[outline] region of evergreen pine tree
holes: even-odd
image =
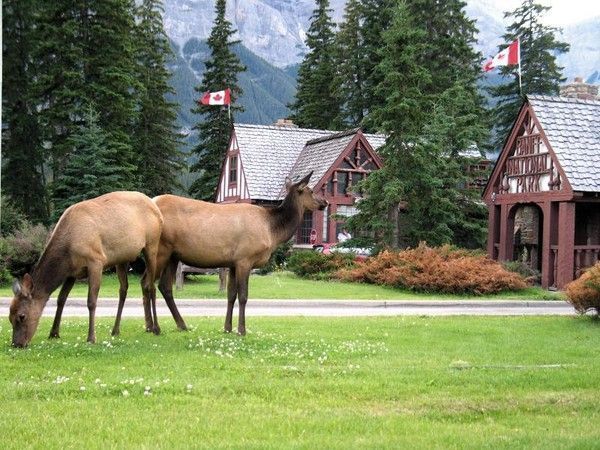
[[[360,0],[349,0],[345,8],[344,20],[341,24],[334,43],[335,55],[334,65],[336,69],[336,73],[333,85],[335,94],[339,104],[339,114],[335,121],[335,128],[347,128],[356,127],[360,125],[370,104],[370,100],[364,95],[365,83],[370,74],[368,62],[365,57],[364,41],[362,25],[364,18],[363,6]]]
[[[2,135],[2,181],[3,195],[8,193],[14,205],[24,212],[28,220],[45,222],[48,218],[48,207],[43,174],[43,156],[35,97],[31,91],[36,74],[34,64],[31,57],[32,49],[34,45],[35,12],[38,6],[37,1],[24,2],[15,0],[5,0],[2,5],[3,38],[2,91],[3,126]]]
[[[134,36],[135,25],[133,0],[104,0],[93,3],[93,10],[89,10],[86,19],[89,23],[83,27],[84,39],[84,76],[87,104],[94,104],[98,115],[99,125],[107,135],[106,145],[115,151],[115,163],[123,167],[136,166],[140,163],[140,157],[134,153],[132,138],[137,113],[136,94],[140,89],[136,74]],[[123,188],[138,189],[141,181],[134,176],[121,180]]]
[[[237,83],[237,73],[246,70],[232,50],[232,46],[239,42],[231,39],[235,33],[230,22],[225,19],[226,5],[226,0],[217,0],[215,6],[216,16],[212,30],[207,42],[211,52],[210,58],[207,62],[202,82],[195,90],[201,95],[206,92],[220,91],[227,88],[231,88],[231,119],[228,114],[227,107],[200,105],[191,112],[202,115],[202,120],[193,128],[199,132],[200,141],[192,151],[197,158],[197,162],[191,166],[191,171],[197,172],[201,175],[192,184],[189,190],[190,195],[196,198],[206,200],[213,200],[216,190],[220,174],[221,166],[229,141],[235,112],[243,110],[241,106],[234,105],[235,100],[243,93]]]
[[[311,24],[307,33],[306,43],[309,49],[299,68],[298,77],[296,99],[290,107],[293,112],[292,117],[296,124],[302,127],[322,129],[331,129],[335,128],[339,107],[334,91],[334,25],[330,16],[329,0],[316,0],[317,7],[313,12],[311,19]]]
[[[466,192],[460,190],[464,168],[458,153],[485,139],[485,127],[481,120],[481,99],[475,90],[476,70],[479,56],[472,51],[464,60],[459,57],[452,61],[455,50],[467,47],[473,38],[476,29],[463,13],[464,2],[443,2],[416,0],[395,6],[391,25],[382,35],[383,45],[380,51],[381,62],[377,67],[373,79],[381,79],[375,90],[375,96],[386,99],[374,107],[367,120],[373,128],[388,134],[388,139],[381,152],[385,162],[383,169],[370,175],[365,184],[367,195],[359,205],[360,213],[350,221],[355,227],[373,231],[381,244],[396,246],[414,245],[423,239],[435,245],[455,240],[468,226],[473,203]],[[452,20],[444,19],[449,13]]]
[[[139,159],[137,177],[140,182],[140,190],[150,196],[171,192],[177,184],[177,176],[183,164],[183,156],[179,149],[181,138],[176,129],[176,104],[167,101],[165,94],[174,92],[169,84],[170,74],[166,66],[167,58],[172,56],[168,40],[163,28],[161,0],[143,0],[136,10],[138,25],[136,29],[136,58],[140,91],[137,98],[139,111],[133,134],[135,150]]]
[[[70,137],[80,124],[87,104],[95,103],[99,116],[98,120],[107,137],[105,144],[117,152],[115,163],[127,166],[137,163],[131,143],[136,107],[134,94],[138,91],[133,50],[133,4],[131,0],[104,0],[100,2],[56,0],[52,2],[42,2],[36,36],[38,43],[33,56],[38,65],[39,75],[36,80],[36,94],[42,107],[40,114],[40,122],[43,129],[43,140],[48,149],[53,177],[59,178],[71,151]],[[129,189],[138,186],[133,176],[124,181]]]
[[[513,18],[513,23],[509,25],[503,37],[505,44],[500,45],[499,50],[506,47],[519,37],[521,49],[522,94],[558,95],[560,83],[565,81],[562,75],[562,67],[557,66],[556,55],[569,51],[569,45],[556,39],[555,33],[560,30],[540,23],[541,17],[551,8],[534,2],[534,0],[524,0],[520,6],[511,12],[505,12],[505,18]],[[493,110],[496,136],[495,146],[500,147],[506,138],[515,119],[523,100],[519,93],[518,73],[516,66],[505,66],[500,69],[500,73],[505,77],[513,77],[510,82],[489,89],[492,96],[498,99],[497,107]]]
[[[118,161],[118,149],[108,143],[110,137],[99,125],[99,114],[95,112],[94,107],[88,107],[82,118],[82,123],[69,139],[69,144],[72,149],[70,157],[60,177],[53,182],[53,195],[55,199],[55,206],[53,217],[56,221],[67,207],[75,203],[117,190],[125,190],[129,188],[127,180],[131,179],[135,167],[131,165],[124,165]]]
[[[364,70],[367,75],[364,84],[363,93],[367,107],[362,125],[363,130],[370,132],[377,130],[377,125],[370,120],[370,112],[379,105],[381,105],[386,99],[385,93],[380,95],[377,91],[377,87],[383,80],[383,73],[375,69],[382,61],[383,56],[381,52],[383,32],[390,27],[395,6],[396,6],[397,0],[361,0],[363,6],[361,9],[363,14],[361,30],[363,40]]]

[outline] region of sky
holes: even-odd
[[[546,6],[553,8],[547,13],[545,22],[549,25],[558,26],[563,26],[586,20],[591,18],[600,16],[600,1],[596,0],[537,0],[537,2]],[[520,5],[522,0],[491,0],[495,7],[501,11],[509,11],[513,10]]]

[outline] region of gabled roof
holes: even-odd
[[[234,130],[238,145],[246,179],[251,198],[265,200],[278,200],[286,177],[299,178],[314,170],[311,180],[312,187],[317,183],[356,134],[358,129],[340,133],[332,131],[290,127],[234,124]],[[381,135],[364,134],[371,146],[376,149],[385,143],[385,137]]]
[[[327,136],[314,139],[308,142],[300,154],[291,172],[290,178],[294,179],[298,179],[313,171],[309,185],[312,189],[325,174],[356,136],[360,129],[354,129],[346,131],[332,134]],[[370,145],[375,149],[381,147],[385,142],[385,136],[381,135],[364,135]]]
[[[546,136],[564,171],[573,190],[585,192],[600,192],[600,101],[586,100],[561,97],[541,96],[530,95],[528,100]]]

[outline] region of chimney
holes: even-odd
[[[298,127],[291,119],[281,118],[274,123],[274,126],[292,128],[298,128]]]
[[[578,76],[574,78],[574,82],[573,83],[561,86],[560,91],[560,96],[574,98],[590,100],[598,100],[598,87],[584,82],[583,77]]]

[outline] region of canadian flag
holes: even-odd
[[[519,40],[517,39],[506,48],[501,51],[495,56],[484,64],[483,69],[486,72],[490,71],[497,67],[501,66],[514,65],[520,64],[520,51]]]
[[[213,92],[207,92],[200,98],[199,102],[204,105],[229,105],[231,102],[231,91],[228,87],[227,89],[221,91]]]

